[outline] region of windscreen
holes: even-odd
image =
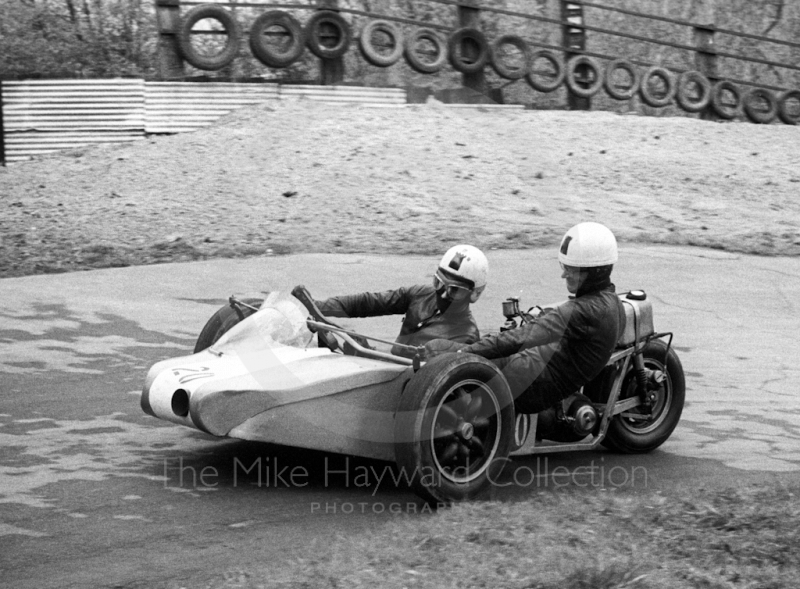
[[[305,348],[315,339],[306,324],[308,313],[304,306],[289,293],[273,292],[266,297],[258,311],[233,327],[210,348],[213,353],[224,353],[243,346],[248,349],[265,347],[288,346]]]

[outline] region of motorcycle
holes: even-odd
[[[654,450],[667,440],[679,422],[685,399],[685,375],[679,358],[671,344],[673,336],[671,332],[656,332],[654,328],[652,304],[643,291],[635,290],[619,295],[626,310],[626,328],[604,370],[580,390],[548,410],[532,415],[518,414],[515,426],[515,454],[533,454],[592,449],[601,445],[612,450],[625,453],[645,453]],[[518,298],[509,298],[502,304],[506,321],[501,332],[536,319],[532,311],[542,311],[537,307],[525,313],[520,311]]]
[[[398,480],[405,480],[418,495],[433,505],[476,498],[500,475],[510,456],[594,449],[601,445],[623,453],[649,452],[666,442],[679,421],[684,402],[685,383],[682,365],[671,345],[672,333],[654,331],[651,302],[641,290],[618,295],[626,309],[627,327],[605,369],[585,387],[547,411],[532,415],[516,414],[513,397],[504,376],[492,362],[471,354],[445,354],[426,361],[423,348],[407,347],[412,357],[402,357],[370,347],[368,342],[395,343],[342,328],[321,313],[306,288],[299,285],[290,295],[270,293],[265,300],[232,298],[211,317],[199,335],[193,354],[159,362],[148,371],[140,402],[144,413],[217,436],[267,442],[396,462]],[[518,298],[503,302],[504,330],[535,320],[534,311],[521,312]]]

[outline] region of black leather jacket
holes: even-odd
[[[397,314],[404,314],[401,329],[395,342],[406,345],[420,346],[434,339],[445,339],[467,344],[475,342],[480,338],[480,332],[469,308],[468,301],[462,304],[452,303],[443,314],[438,309],[436,292],[432,286],[416,285],[378,293],[364,293],[334,297],[316,303],[323,314],[332,317],[367,317]],[[409,357],[414,355],[396,346],[391,350],[393,354]]]
[[[520,353],[525,361],[515,364],[515,370],[527,370],[554,384],[564,397],[576,391],[596,376],[605,366],[625,328],[625,312],[612,283],[600,289],[579,295],[554,308],[546,310],[532,322],[502,333],[485,338],[461,350],[490,359],[503,358]],[[528,353],[534,348],[538,348],[538,353]],[[533,365],[544,362],[545,366]],[[506,375],[513,378],[520,375]]]

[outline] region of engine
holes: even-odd
[[[538,414],[538,421],[536,435],[537,439],[545,439],[560,442],[577,442],[589,435],[596,433],[599,425],[599,415],[589,398],[577,392],[555,406]]]

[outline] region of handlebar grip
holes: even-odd
[[[314,319],[315,320],[321,323],[326,323],[333,326],[338,327],[335,323],[331,321],[320,311],[311,295],[304,285],[297,285],[290,293],[303,304]]]

